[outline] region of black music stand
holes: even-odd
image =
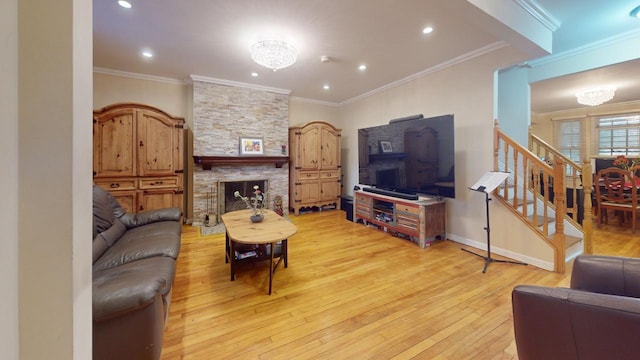
[[[486,227],[485,227],[487,239],[487,256],[484,256],[463,248],[461,250],[482,258],[485,259],[485,264],[482,272],[485,273],[489,264],[493,262],[504,263],[508,263],[522,265],[528,265],[525,263],[514,261],[494,259],[491,256],[490,233],[490,224],[489,201],[492,201],[488,194],[491,192],[498,186],[508,177],[509,173],[503,172],[493,172],[493,171],[486,174],[471,187],[468,189],[475,191],[485,193],[486,213]]]

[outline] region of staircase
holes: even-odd
[[[529,148],[525,148],[501,132],[496,121],[494,128],[494,170],[508,172],[512,174],[494,192],[495,197],[509,209],[548,245],[552,248],[554,255],[554,271],[564,274],[566,262],[581,253],[592,253],[592,227],[591,192],[592,172],[590,163],[586,160],[582,166],[570,160],[541,139],[530,133],[529,140]],[[571,200],[567,208],[567,197]]]

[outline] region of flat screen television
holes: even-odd
[[[410,199],[417,199],[419,195],[431,195],[455,198],[455,180],[454,161],[455,157],[454,140],[454,115],[447,115],[425,118],[420,115],[390,121],[389,124],[359,129],[358,130],[359,183],[365,190]]]

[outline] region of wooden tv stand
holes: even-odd
[[[384,195],[361,191],[355,191],[355,222],[361,220],[363,224],[372,226],[384,231],[405,237],[418,244],[421,249],[430,245],[431,241],[446,238],[446,205],[444,200],[434,198],[427,200],[406,200]]]

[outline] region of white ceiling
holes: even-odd
[[[132,9],[121,8],[115,0],[94,0],[94,65],[98,68],[184,80],[194,75],[291,90],[292,96],[336,103],[340,103],[416,74],[501,46],[508,37],[489,33],[481,24],[495,19],[469,19],[470,13],[461,13],[459,9],[471,6],[466,0],[246,0],[131,0]],[[638,30],[640,22],[627,16],[637,0],[537,0],[539,4],[561,23],[554,35],[554,49],[571,48],[629,31]],[[299,49],[298,61],[293,66],[274,72],[261,67],[251,60],[248,49],[252,41],[269,33],[288,36]],[[152,60],[144,60],[139,53],[148,47],[156,54]],[[434,26],[433,34],[425,35],[420,31],[426,26]],[[319,62],[323,54],[333,59],[328,63]],[[365,72],[358,71],[359,64],[366,64],[368,68]],[[532,4],[534,0],[512,0],[518,3]],[[618,21],[603,21],[611,13]],[[260,73],[256,79],[249,74],[254,71]],[[323,90],[323,84],[330,84],[329,91]]]

